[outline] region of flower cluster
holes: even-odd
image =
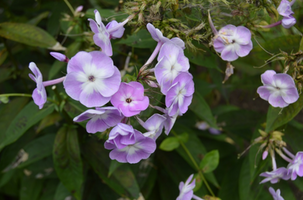
[[[259,130],[263,137],[258,137],[255,141],[261,142],[260,150],[266,146],[264,153],[263,151],[262,160],[266,159],[269,153],[271,158],[273,171],[269,171],[261,173],[260,176],[265,177],[260,183],[261,184],[268,182],[272,184],[278,183],[281,179],[286,180],[290,180],[294,181],[298,176],[303,177],[303,152],[298,152],[294,155],[286,149],[286,143],[282,139],[283,133],[278,131],[274,131],[267,135],[264,131]],[[287,167],[277,167],[275,156],[275,152],[288,163]],[[283,199],[280,195],[280,190],[278,189],[276,193],[272,187],[270,191],[274,199],[283,200]]]
[[[136,81],[128,82],[121,82],[121,74],[111,58],[113,54],[110,39],[121,38],[124,32],[124,26],[132,17],[131,15],[124,21],[120,23],[112,21],[105,26],[102,22],[99,12],[95,9],[95,20],[89,19],[90,26],[94,34],[93,38],[96,45],[101,47],[102,51],[96,51],[88,52],[80,51],[70,59],[61,53],[51,52],[51,54],[55,59],[67,63],[67,73],[64,77],[54,80],[43,82],[41,73],[34,63],[30,63],[30,68],[34,74],[29,76],[36,82],[37,86],[32,95],[35,102],[41,110],[47,99],[46,92],[44,87],[62,82],[66,93],[73,99],[78,101],[89,109],[74,118],[74,122],[80,122],[88,120],[86,127],[87,132],[93,134],[99,132],[103,132],[111,128],[108,138],[104,145],[106,149],[111,150],[109,157],[123,163],[138,163],[140,160],[148,158],[156,149],[156,139],[160,136],[164,129],[167,135],[172,128],[178,115],[182,115],[187,111],[192,99],[194,91],[194,84],[192,75],[188,71],[190,66],[189,61],[184,55],[183,51],[185,47],[184,42],[178,38],[169,39],[163,36],[160,30],[155,28],[152,24],[148,24],[147,28],[153,39],[159,43],[146,63],[140,70]],[[142,81],[153,87],[160,87],[161,92],[166,95],[165,102],[165,108],[150,105],[149,97],[145,94],[145,89]],[[154,114],[148,119],[145,122],[139,118],[140,113],[145,110],[150,106],[163,114]],[[142,126],[147,132],[142,133],[134,129],[130,122],[130,117],[134,117]],[[146,69],[158,55],[157,63],[154,69]],[[140,76],[145,73],[149,75],[150,79],[140,79]],[[153,80],[157,80],[157,83],[151,84]]]

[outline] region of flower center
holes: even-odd
[[[131,98],[127,98],[126,101],[127,103],[131,103],[132,101],[132,99]]]
[[[88,78],[88,79],[90,82],[94,82],[95,81],[95,77],[92,75],[91,74]]]

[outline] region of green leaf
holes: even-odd
[[[24,107],[20,113],[16,116],[9,126],[0,144],[0,150],[5,147],[5,146],[14,142],[20,137],[31,127],[39,121],[44,118],[48,115],[53,112],[54,108],[54,106],[52,105],[46,108],[39,110],[38,106],[32,101],[28,105]]]
[[[218,128],[216,123],[216,119],[213,116],[211,110],[209,106],[202,96],[200,94],[196,93],[194,93],[192,102],[190,106],[189,105],[189,109],[195,113],[201,120],[205,120],[210,126],[214,128]]]
[[[206,154],[200,163],[200,168],[204,173],[208,173],[211,172],[216,169],[219,163],[219,154],[218,150],[214,150]]]
[[[111,177],[108,177],[109,167],[111,160],[109,159],[108,150],[104,150],[103,143],[96,141],[93,139],[89,139],[82,147],[83,153],[85,158],[92,167],[95,172],[97,173],[101,180],[105,183],[112,189],[121,196],[128,196],[132,193],[127,191],[130,188],[124,188],[124,185],[120,183],[119,177],[116,178],[116,174],[117,168],[116,170]]]
[[[175,137],[169,137],[164,140],[162,142],[159,147],[162,150],[167,151],[171,151],[179,147],[180,143],[179,144],[179,139]]]
[[[108,173],[108,177],[110,177],[115,170],[120,166],[123,164],[115,160],[112,160],[110,163],[109,172]]]
[[[54,38],[41,28],[34,26],[30,24],[16,23],[5,22],[0,24],[0,36],[4,37],[4,38],[8,39],[28,45],[52,49],[55,50],[65,50],[65,48],[60,45]]]
[[[55,138],[55,134],[48,134],[34,140],[30,143],[24,147],[24,151],[28,154],[28,159],[24,162],[19,165],[18,168],[21,168],[26,166],[39,160],[48,156],[52,154],[53,143]]]
[[[303,51],[303,37],[301,37],[300,46],[299,47],[299,51]]]
[[[243,199],[247,200],[251,200],[253,199],[250,188],[251,186],[250,168],[250,164],[249,159],[250,158],[246,157],[243,163],[240,171],[239,180],[239,195],[241,200]]]
[[[41,179],[37,179],[33,177],[23,176],[22,183],[21,181],[20,196],[20,200],[38,200],[43,187],[43,182],[45,181]]]
[[[64,70],[64,67],[66,67],[66,63],[64,62],[63,62],[56,60],[51,67],[49,71],[48,78],[49,79],[53,79],[58,73],[59,72]]]
[[[69,198],[67,197],[72,197],[71,193],[70,193],[62,183],[63,182],[60,182],[57,187],[55,194],[54,200],[64,200]]]
[[[295,103],[291,104],[285,108],[281,109],[282,108],[275,108],[271,106],[269,108],[267,114],[266,127],[265,132],[267,132],[267,133],[274,130],[279,127],[285,124],[291,120],[300,112],[303,107],[303,96],[301,95],[297,101]]]
[[[156,46],[156,42],[153,39],[148,31],[144,29],[142,29],[135,34],[129,35],[128,36],[126,39],[122,39],[116,43],[120,44],[124,44],[132,47],[139,48],[153,48]]]
[[[43,19],[48,17],[50,13],[49,11],[46,11],[42,13],[29,21],[26,23],[33,25],[37,25],[42,19],[43,21]]]
[[[113,174],[113,175],[120,183],[123,187],[127,189],[127,190],[131,195],[132,197],[137,199],[139,197],[140,189],[135,177],[128,165],[125,164],[117,168]]]
[[[76,199],[80,200],[82,195],[81,194],[81,188],[84,180],[83,175],[83,167],[81,158],[77,132],[75,129],[69,126],[63,126],[58,132],[55,139],[53,153],[54,166],[58,176],[63,184],[73,195]]]
[[[184,53],[187,58],[188,58],[191,63],[201,66],[209,68],[218,68],[217,57],[216,55],[210,52],[209,51],[205,52],[198,51],[195,53],[192,52],[187,49],[185,49]],[[199,45],[198,46],[199,48]]]

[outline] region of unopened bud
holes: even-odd
[[[262,160],[265,160],[267,158],[268,154],[268,149],[267,149],[263,152],[262,156]]]
[[[50,55],[54,57],[56,59],[62,62],[68,62],[69,60],[65,55],[57,52],[50,52]]]
[[[160,86],[155,82],[150,80],[146,80],[146,82],[149,86],[154,88],[158,88]]]
[[[82,6],[78,6],[75,11],[75,13],[78,13],[82,11],[83,10],[83,6],[81,5]]]

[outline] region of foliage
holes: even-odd
[[[195,195],[207,199],[217,197],[224,200],[270,199],[269,183],[259,185],[261,178],[259,174],[270,169],[269,158],[262,160],[256,138],[260,137],[259,129],[264,130],[267,137],[275,132],[283,132],[288,147],[294,151],[302,151],[302,94],[297,102],[283,109],[270,107],[268,103],[257,96],[256,90],[261,85],[260,74],[269,69],[291,74],[301,94],[303,79],[302,62],[303,54],[303,3],[298,1],[293,6],[294,16],[297,20],[296,26],[289,29],[278,26],[271,29],[258,27],[261,25],[268,25],[280,19],[276,9],[280,1],[255,0],[243,1],[213,0],[209,1],[195,0],[147,0],[119,1],[47,0],[43,1],[1,0],[0,7],[0,114],[0,199],[43,200],[90,199],[126,199],[165,200],[176,199],[179,193],[177,185],[192,173],[196,179]],[[31,94],[36,85],[28,76],[29,72],[28,64],[34,61],[41,71],[45,80],[57,78],[66,74],[66,63],[55,60],[49,55],[49,51],[59,51],[70,58],[80,51],[91,51],[101,49],[93,43],[93,34],[89,27],[88,18],[94,18],[94,9],[98,9],[105,23],[113,20],[122,21],[129,15],[136,13],[133,19],[128,23],[123,37],[112,42],[114,53],[112,58],[123,75],[123,80],[135,80],[141,67],[157,45],[145,28],[147,23],[151,23],[169,38],[178,37],[185,41],[186,48],[185,53],[191,63],[190,70],[194,77],[195,89],[193,100],[186,114],[178,118],[176,123],[169,135],[162,134],[157,141],[158,148],[149,158],[136,164],[123,164],[109,158],[109,151],[103,147],[109,131],[93,134],[86,133],[85,123],[74,123],[72,119],[86,110],[84,106],[67,96],[62,85],[47,88],[48,100],[41,111],[32,101]],[[208,21],[208,10],[211,14],[213,21],[218,30],[227,24],[244,25],[252,31],[254,48],[247,57],[240,58],[232,63],[235,73],[223,84],[225,69],[227,65],[210,45],[213,36]],[[274,185],[281,189],[284,199],[293,200],[303,196],[303,179],[299,178],[291,184],[282,181]],[[147,90],[153,104],[166,104],[154,90]],[[201,122],[206,122],[210,128],[219,130],[221,134],[211,134],[209,129],[198,129]],[[154,111],[150,109],[139,116],[144,122]],[[237,158],[251,143],[255,144],[248,152]],[[77,13],[73,10],[80,5],[84,6],[83,11]],[[286,165],[285,161],[277,158],[277,164]],[[137,129],[142,129],[138,123],[132,121]]]

